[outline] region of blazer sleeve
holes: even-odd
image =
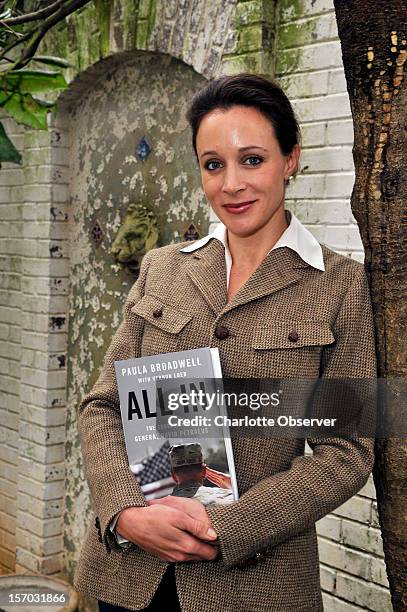
[[[307,437],[314,454],[295,457],[288,469],[263,479],[244,493],[238,501],[226,506],[208,506],[207,511],[214,528],[218,534],[221,556],[225,565],[229,568],[310,528],[317,521],[338,507],[360,490],[366,482],[372,469],[374,461],[374,437],[358,437],[352,438],[331,437],[327,438]],[[343,300],[334,325],[335,344],[323,349],[321,377],[372,379],[375,386],[377,373],[374,326],[369,288],[363,265],[357,265],[354,279]],[[376,399],[368,395],[366,401],[374,404],[366,409],[376,410]]]
[[[82,399],[77,409],[78,428],[83,458],[84,472],[90,491],[92,504],[100,523],[101,532],[106,549],[110,552],[111,548],[120,549],[115,537],[110,528],[110,524],[116,514],[126,507],[148,505],[134,476],[130,470],[126,451],[114,365],[114,361],[128,359],[136,355],[141,343],[143,320],[131,313],[131,308],[143,296],[146,277],[149,264],[151,250],[143,258],[138,279],[132,287],[123,308],[123,320],[114,335],[104,358],[103,366],[99,376],[92,388]]]

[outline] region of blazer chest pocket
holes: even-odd
[[[260,377],[301,376],[318,376],[321,353],[323,347],[335,343],[335,338],[328,321],[301,321],[288,320],[284,321],[275,321],[259,327],[254,333],[252,343],[254,355],[254,369],[264,370],[255,374]]]
[[[166,352],[171,352],[179,349],[182,333],[193,317],[190,313],[179,309],[175,306],[164,303],[161,299],[153,295],[148,294],[143,296],[141,300],[134,305],[131,309],[132,313],[143,318],[145,323],[142,342],[142,351],[143,355],[148,355]]]

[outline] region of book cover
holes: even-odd
[[[115,368],[129,468],[135,476],[147,501],[169,495],[195,498],[205,505],[216,503],[226,504],[238,499],[238,493],[231,441],[227,427],[207,427],[200,425],[192,427],[168,427],[169,416],[176,415],[189,416],[197,418],[205,412],[205,407],[186,405],[174,412],[168,399],[174,393],[187,394],[193,390],[212,395],[218,390],[222,375],[218,349],[207,347],[130,359],[115,362]],[[222,405],[211,402],[211,421],[214,415],[222,413]]]

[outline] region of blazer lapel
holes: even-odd
[[[216,314],[225,313],[241,305],[276,292],[297,282],[302,276],[299,270],[310,267],[298,254],[288,247],[282,247],[270,252],[252,275],[234,296],[228,302],[226,279],[226,266],[223,246],[218,239],[211,239],[205,246],[194,252],[188,254],[190,260],[188,264],[187,273],[208,304]]]
[[[226,305],[222,312],[224,313],[256,299],[270,295],[287,287],[297,282],[302,276],[299,270],[310,266],[299,257],[300,256],[291,249],[287,247],[281,247],[269,253],[252,275]]]
[[[227,300],[226,267],[225,261],[224,248],[220,241],[213,237],[204,247],[187,255],[189,259],[187,272],[191,279],[206,301],[216,314],[220,313],[226,304]]]

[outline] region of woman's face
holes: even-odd
[[[271,123],[257,108],[236,105],[228,109],[216,109],[205,115],[201,122],[197,135],[196,144],[203,186],[207,198],[216,215],[232,233],[241,236],[250,236],[271,223],[276,211],[284,207],[285,180],[296,171],[301,150],[297,144],[287,157],[282,154]]]

